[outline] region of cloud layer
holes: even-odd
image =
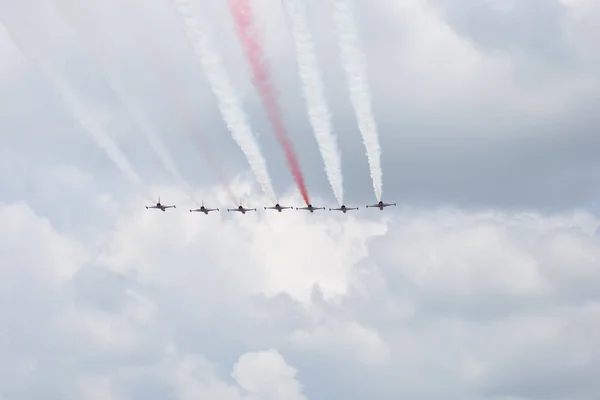
[[[188,212],[138,213],[139,198],[119,205],[113,229],[85,239],[61,233],[24,203],[2,204],[1,250],[3,255],[2,306],[0,313],[4,329],[1,387],[6,398],[32,398],[38,395],[95,399],[101,392],[112,398],[195,398],[204,396],[235,399],[320,398],[336,395],[351,399],[412,397],[436,399],[445,394],[474,399],[594,397],[599,387],[592,371],[597,371],[600,318],[598,274],[600,219],[583,211],[553,215],[458,211],[454,209],[423,211],[405,208],[378,218],[366,214],[344,217],[328,214],[317,216],[295,212],[278,214],[191,217]]]
[[[394,399],[398,398],[488,400],[597,399],[600,393],[600,298],[600,152],[598,21],[600,10],[594,1],[486,1],[474,8],[464,1],[355,2],[375,115],[380,134],[385,201],[398,202],[398,207],[364,210],[364,204],[374,202],[368,165],[340,64],[330,2],[308,2],[307,15],[343,160],[345,203],[362,208],[348,213],[265,210],[274,200],[265,197],[222,119],[216,100],[169,1],[88,0],[85,7],[64,0],[75,20],[99,40],[91,47],[86,33],[71,31],[51,1],[0,1],[0,18],[65,77],[84,103],[86,116],[105,129],[145,183],[145,190],[178,208],[165,212],[145,209],[145,194],[131,185],[75,120],[48,83],[1,31],[0,40],[0,284],[0,399],[224,399],[239,400]],[[336,206],[309,123],[292,42],[283,11],[268,0],[256,0],[256,17],[291,139],[295,143],[314,206]],[[263,153],[281,206],[301,205],[250,78],[225,2],[202,1],[203,19]],[[101,52],[163,141],[195,197],[221,213],[188,213],[190,195],[163,168],[131,116],[117,102],[88,52]],[[200,138],[212,149],[236,197],[260,212],[244,214],[222,212],[233,201],[197,147]],[[165,90],[181,94],[182,113]]]

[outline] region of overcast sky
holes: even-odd
[[[396,399],[401,398],[486,400],[597,399],[600,395],[600,134],[600,3],[593,0],[378,0],[353,0],[381,147],[384,201],[399,203],[382,211],[363,207],[376,201],[363,144],[345,78],[334,25],[332,1],[305,0],[341,156],[345,204],[362,208],[348,213],[262,210],[270,204],[223,120],[218,103],[170,0],[0,0],[0,58],[0,399],[222,399],[239,400]],[[314,206],[337,207],[307,113],[289,25],[279,1],[254,0],[255,16],[281,109]],[[258,141],[281,205],[303,206],[256,89],[225,0],[195,0],[210,41],[217,50]],[[194,205],[183,184],[164,167],[125,104],[133,102],[159,137],[197,199],[222,210],[208,215],[187,212]],[[137,186],[77,120],[77,111],[94,130],[107,133],[141,181]],[[224,211],[235,205],[199,146],[215,158],[235,197],[260,211],[243,215]],[[68,105],[51,80],[62,80],[78,101]],[[178,207],[165,213],[143,208],[158,198]],[[125,102],[110,88],[125,87]]]

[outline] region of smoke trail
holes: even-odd
[[[151,147],[165,169],[174,177],[178,184],[186,193],[194,203],[199,204],[195,198],[194,191],[190,184],[182,176],[160,136],[149,121],[145,113],[133,100],[119,81],[115,76],[110,74],[109,64],[104,53],[102,58],[98,53],[92,50],[99,50],[100,47],[97,42],[90,48],[84,44],[83,47],[93,56],[95,61],[102,66],[102,69],[107,78],[108,89],[120,99],[128,113],[132,115],[135,122],[148,141]],[[56,0],[55,3],[63,16],[71,26],[74,31],[79,30],[83,30],[68,8],[65,0]]]
[[[314,131],[325,166],[328,179],[338,203],[343,205],[343,183],[341,161],[336,139],[332,132],[331,117],[325,95],[324,87],[316,55],[314,43],[308,27],[305,9],[299,0],[284,0],[284,6],[291,18],[291,29],[295,47],[300,77],[307,106],[310,121]]]
[[[101,148],[120,171],[136,186],[144,193],[148,200],[154,202],[155,198],[149,194],[141,178],[136,172],[126,157],[119,149],[102,127],[90,114],[82,101],[63,78],[52,70],[48,65],[44,63],[41,57],[37,57],[26,50],[25,46],[23,46],[6,24],[2,24],[11,39],[23,54],[51,83],[54,86],[60,97],[72,111],[80,124],[92,137],[96,144]]]
[[[284,151],[288,165],[298,188],[306,204],[310,204],[310,202],[304,179],[297,160],[292,144],[287,136],[285,128],[270,78],[270,72],[265,62],[263,52],[261,46],[252,33],[253,23],[253,17],[251,7],[248,0],[231,0],[230,4],[233,18],[235,22],[238,34],[245,51],[246,57],[252,69],[253,75],[253,83],[259,93],[271,124],[279,142]]]
[[[159,135],[154,129],[147,119],[144,113],[126,94],[118,84],[116,90],[126,107],[133,116],[140,129],[146,136],[150,145],[166,170],[174,177],[180,187],[185,191],[188,196],[195,204],[199,205],[199,202],[196,200],[193,188],[181,174],[178,169]]]
[[[365,58],[360,46],[356,24],[349,0],[333,0],[334,6],[334,18],[338,34],[341,57],[349,89],[351,102],[354,107],[360,130],[366,150],[374,189],[377,200],[381,202],[382,192],[382,174],[380,158],[381,152],[376,125],[371,106],[370,91],[368,87],[366,73]]]
[[[164,86],[170,95],[173,103],[177,104],[177,109],[182,112],[189,131],[194,132],[195,128],[192,116],[192,111],[188,102],[183,100],[185,96],[181,91],[179,86],[174,81],[172,75],[167,72],[164,68],[163,61],[164,57],[157,57],[156,45],[152,51],[148,51],[153,57],[152,65],[157,68],[158,75],[169,80]],[[233,193],[228,180],[219,164],[215,159],[207,144],[200,134],[195,136],[200,149],[206,162],[218,178],[221,184],[225,189],[230,200],[234,203],[238,205],[238,199]],[[147,34],[145,31],[139,32],[136,38],[137,43],[142,41],[148,44],[157,44]]]
[[[212,155],[212,152],[208,151],[205,142],[203,142],[199,136],[195,136],[197,137],[199,142],[199,146],[207,163],[213,170],[213,171],[217,176],[221,184],[225,189],[230,201],[235,204],[239,206],[239,200],[234,194],[224,173],[219,166],[219,164]]]
[[[239,101],[216,51],[212,48],[207,36],[202,30],[195,14],[192,2],[188,0],[173,0],[176,9],[184,23],[188,38],[198,58],[213,92],[216,96],[219,108],[225,122],[234,139],[245,155],[253,171],[262,190],[272,201],[276,199],[267,167],[259,146],[249,126],[246,115],[240,106]]]

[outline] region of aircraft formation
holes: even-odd
[[[222,62],[217,43],[215,27],[222,28],[228,24],[212,24],[190,0],[148,0],[154,6],[167,6],[176,13],[165,13],[161,18],[177,18],[164,26],[171,26],[174,21],[182,28],[180,40],[187,41],[189,51],[193,54],[198,72],[203,73],[225,128],[244,156],[263,194],[275,206],[264,206],[263,210],[303,210],[312,213],[327,208],[313,206],[300,164],[286,125],[269,57],[257,29],[252,0],[214,0],[227,3],[238,43],[246,61],[250,78],[270,127],[286,160],[287,167],[306,206],[298,207],[280,206],[271,180],[268,165],[252,125],[228,70],[229,66]],[[341,154],[335,133],[317,54],[315,41],[309,28],[306,0],[281,0],[282,10],[297,65],[298,80],[305,102],[308,119],[320,151],[325,173],[338,207],[327,210],[345,213],[360,209],[345,206]],[[98,67],[96,71],[118,105],[131,118],[136,131],[144,136],[163,167],[195,205],[194,190],[177,168],[176,158],[171,155],[152,119],[154,115],[137,103],[139,99],[126,88],[126,81],[114,70],[115,60],[106,58],[114,40],[101,40],[102,24],[88,24],[77,16],[88,11],[76,0],[49,0],[60,20],[72,34],[73,44]],[[376,203],[365,207],[383,209],[397,204],[382,202],[382,185],[381,150],[368,82],[364,52],[361,47],[353,0],[333,0],[333,30],[337,40],[341,72],[344,76],[357,127],[365,148]],[[36,39],[30,33],[45,28],[25,14],[20,18],[4,18],[0,23],[13,42],[33,65],[43,74],[78,121],[80,126],[121,172],[151,203],[155,198],[126,155],[114,141],[107,126],[94,118],[94,106],[88,103],[68,76],[36,48]],[[157,56],[148,64],[164,92],[154,100],[165,101],[162,105],[177,114],[177,118],[187,123],[186,132],[204,132],[202,126],[196,126],[196,105],[190,103],[188,90],[195,91],[193,84],[178,85],[165,63],[172,59],[160,53],[161,34],[148,19],[145,27],[128,31],[138,47],[148,55]],[[216,157],[203,133],[194,137],[206,162],[227,193],[232,204],[238,202]],[[130,5],[119,9],[118,13],[129,13],[128,18],[137,23],[144,21],[143,7]],[[163,205],[159,198],[157,203],[145,207],[165,212],[176,205]],[[236,208],[227,208],[228,212],[247,213],[258,209],[242,207],[241,203]],[[220,208],[207,208],[203,205],[188,211],[208,214]],[[54,37],[57,29],[49,29],[43,34]]]
[[[325,207],[315,207],[309,204],[305,207],[282,206],[278,203],[273,206],[263,207],[265,210],[270,209],[280,212],[286,209],[305,210],[313,213],[317,210],[325,210]],[[157,209],[166,212],[166,209],[171,208],[176,208],[176,205],[165,205],[161,204],[159,196],[158,201],[155,205],[146,206],[146,209]],[[364,206],[367,208],[378,208],[382,210],[386,207],[398,205],[395,203],[386,203],[379,201],[378,203]],[[189,212],[201,212],[207,215],[209,212],[221,210],[218,208],[205,208],[203,201],[201,207],[197,209],[190,209]],[[237,208],[227,209],[228,212],[238,212],[245,214],[249,211],[257,211],[257,208],[246,208],[240,205]],[[358,210],[360,207],[347,207],[344,205],[338,208],[329,208],[329,211],[340,211],[345,214],[347,211]]]

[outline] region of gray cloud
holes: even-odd
[[[132,398],[317,399],[458,398],[472,400],[577,398],[585,400],[598,398],[598,278],[600,220],[588,211],[599,206],[598,105],[597,7],[580,2],[540,2],[503,9],[490,0],[473,9],[465,2],[356,2],[382,145],[384,200],[399,202],[399,207],[338,215],[333,213],[189,214],[187,199],[158,161],[84,49],[95,34],[108,61],[162,134],[180,169],[207,205],[225,208],[230,200],[197,151],[195,135],[204,135],[245,205],[260,207],[269,203],[258,191],[244,159],[223,124],[214,99],[167,1],[144,2],[92,1],[84,7],[67,1],[86,32],[72,34],[49,2],[30,1],[1,3],[0,16],[67,77],[128,157],[152,193],[179,207],[164,214],[141,208],[147,203],[93,143],[39,72],[1,34],[0,153],[0,327],[0,398]],[[285,117],[316,206],[334,204],[301,96],[293,52],[281,10],[267,0],[255,2]],[[337,134],[340,138],[347,204],[361,206],[374,200],[366,160],[342,73],[328,3],[310,2],[309,9]],[[223,2],[202,2],[213,36],[254,126],[283,205],[301,204],[256,94]],[[191,110],[192,130],[184,120],[187,114],[169,100],[180,90]],[[155,50],[149,39],[135,42],[136,30],[159,42]]]
[[[445,11],[451,25],[479,45],[485,48],[505,51],[518,54],[530,58],[537,58],[541,61],[551,62],[551,66],[559,65],[563,61],[569,58],[569,49],[563,41],[564,37],[564,26],[569,16],[570,8],[559,1],[534,1],[525,3],[514,1],[503,2],[497,1],[487,1],[476,4],[471,2],[458,0],[449,2],[438,2],[439,6]]]
[[[373,93],[374,107],[380,129],[386,198],[410,202],[457,203],[467,206],[561,209],[588,204],[596,197],[598,160],[592,149],[598,145],[596,112],[599,85],[592,55],[594,29],[584,29],[596,11],[540,3],[537,13],[530,13],[520,5],[504,10],[489,2],[474,8],[460,2],[444,4],[445,14],[416,0],[400,6],[390,4],[371,6],[359,3],[361,28]],[[105,109],[99,113],[112,116],[111,130],[125,150],[144,170],[146,176],[167,179],[134,126],[112,97],[105,97],[94,68],[80,46],[93,35],[105,43],[98,52],[111,58],[117,71],[169,140],[167,144],[194,185],[214,178],[198,160],[202,157],[190,144],[197,132],[190,132],[182,121],[183,113],[173,108],[167,91],[171,80],[161,76],[161,69],[172,72],[198,115],[193,117],[199,132],[204,132],[215,152],[225,156],[224,168],[231,177],[247,166],[220,118],[214,100],[173,13],[161,1],[155,10],[132,3],[119,15],[111,3],[93,4],[87,10],[73,5],[73,13],[84,22],[88,32],[72,39],[55,12],[42,14],[45,19],[27,34],[32,38],[53,31],[51,59],[62,62],[55,48],[69,49],[69,75],[92,103]],[[280,9],[259,4],[260,16],[287,123],[312,192],[331,197],[301,97],[291,43]],[[340,138],[348,202],[363,203],[372,200],[364,151],[348,99],[327,5],[310,8],[337,134]],[[243,56],[229,22],[211,27],[230,73],[240,91],[265,153],[278,190],[285,190],[292,181],[251,84]],[[40,129],[25,127],[21,110],[37,105],[51,111],[40,113],[40,121],[61,131],[67,144],[82,133],[72,127],[71,117],[48,93],[43,107],[37,93],[47,93],[39,81],[30,79],[26,68],[12,91],[4,92],[18,114],[3,114],[3,123],[27,133],[7,140],[25,140],[33,134],[42,143],[47,140]],[[143,47],[135,46],[135,30],[159,41],[158,47],[145,39]],[[530,49],[537,38],[544,41],[544,63],[532,60],[543,56]],[[227,22],[225,8],[210,3],[210,14]],[[548,32],[542,38],[524,23],[533,21],[552,26],[534,30]],[[5,6],[24,24],[34,22],[13,6]],[[537,81],[524,81],[518,76],[521,69],[531,69]],[[497,23],[481,24],[480,12]],[[85,63],[88,73],[76,72]],[[516,36],[533,39],[515,41]],[[66,121],[56,120],[61,113]],[[131,15],[140,17],[132,23]]]

